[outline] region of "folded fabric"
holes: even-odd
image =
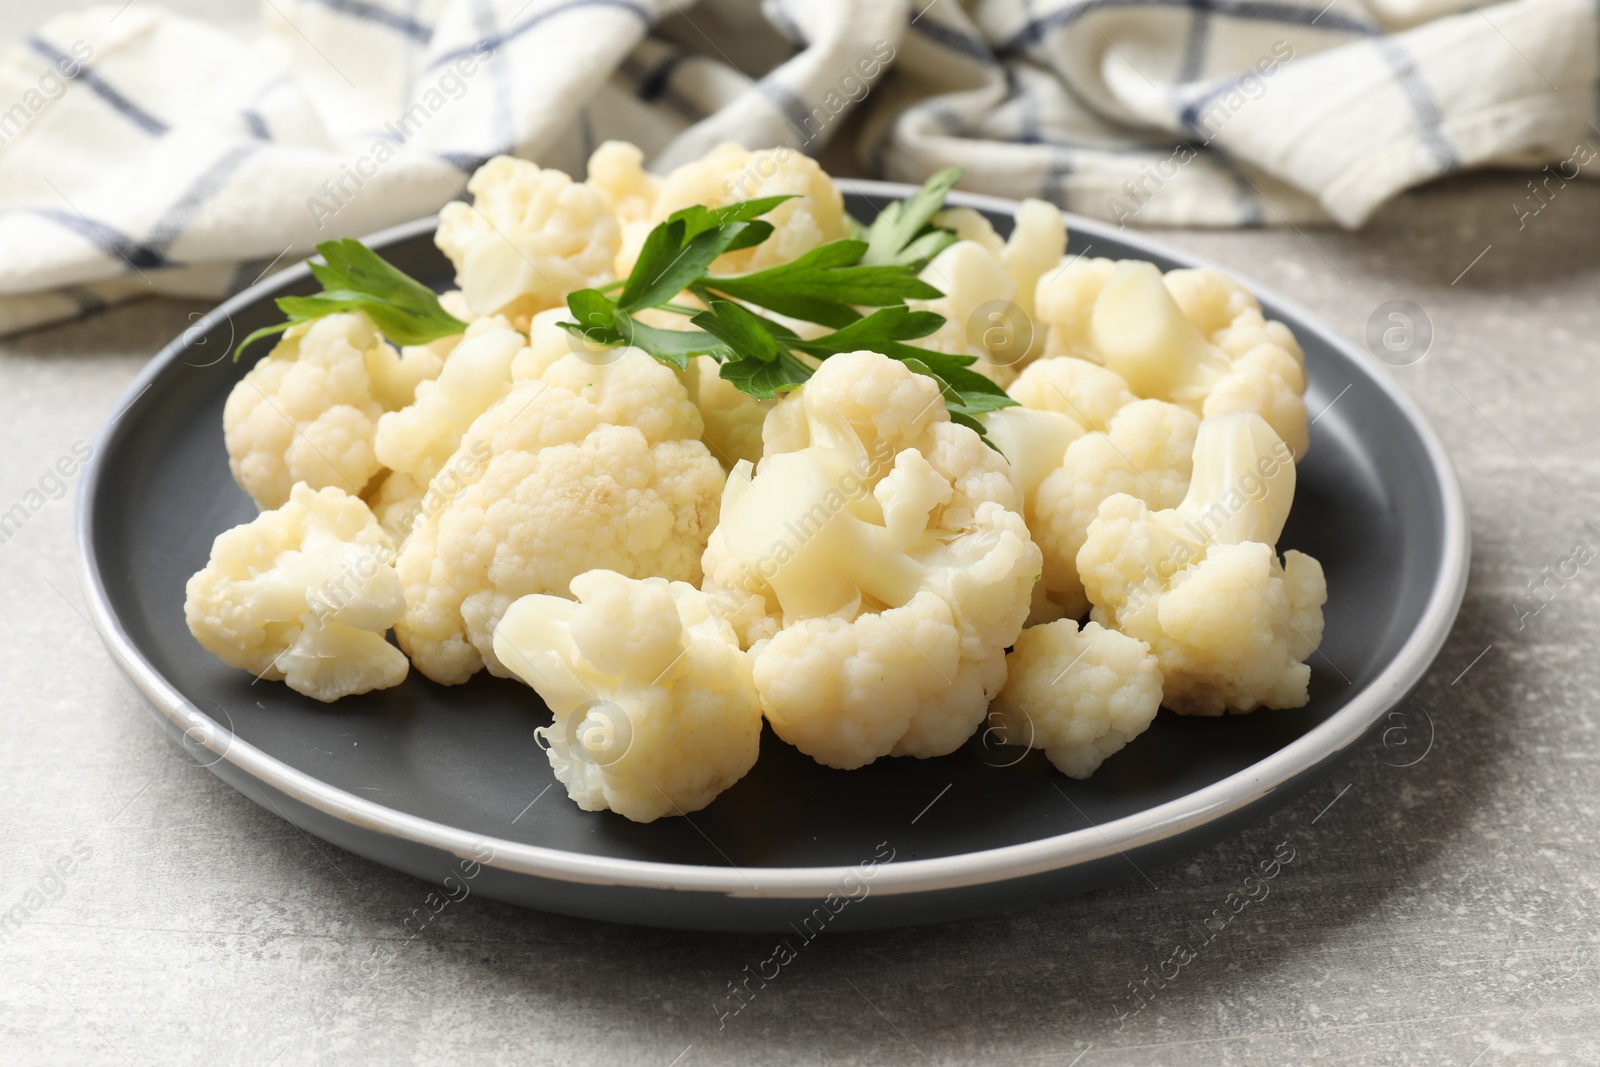
[[[336,236],[363,235],[437,211],[485,159],[508,152],[582,176],[587,155],[605,138],[638,142],[657,171],[690,160],[722,141],[785,146],[851,160],[857,172],[915,182],[950,164],[965,168],[964,189],[1048,199],[1069,210],[1131,224],[1230,226],[1334,221],[1355,228],[1395,192],[1465,166],[1551,164],[1542,182],[1590,175],[1600,137],[1600,11],[1592,0],[1365,0],[933,0],[704,0],[264,0],[258,33],[250,40],[143,3],[64,14],[0,54],[0,335],[39,325],[152,291],[219,299]]]

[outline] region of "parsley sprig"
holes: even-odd
[[[758,245],[772,235],[773,225],[758,218],[791,197],[765,197],[714,208],[691,206],[671,215],[648,234],[632,272],[619,286],[574,291],[567,299],[574,321],[559,324],[594,346],[636,346],[662,362],[682,371],[692,356],[707,356],[721,364],[720,376],[751,396],[767,400],[804,384],[820,361],[836,353],[865,349],[879,352],[938,382],[953,420],[983,434],[977,415],[1014,404],[1001,387],[969,368],[976,357],[938,352],[906,344],[936,332],[946,320],[932,311],[912,311],[905,302],[939,298],[942,291],[916,276],[926,263],[958,238],[931,222],[961,172],[954,167],[933,176],[915,196],[886,206],[871,227],[859,228],[855,236],[825,243],[793,261],[761,271],[727,275],[710,274],[711,264],[722,254]],[[638,313],[654,308],[690,317],[690,330],[664,329],[641,322]],[[829,327],[831,331],[808,339],[762,312]],[[674,301],[684,291],[695,296],[704,308],[687,307]]]
[[[326,262],[308,264],[324,291],[308,296],[277,297],[278,308],[288,316],[287,321],[258,329],[244,338],[233,351],[235,361],[254,341],[280,333],[299,323],[345,311],[365,311],[385,338],[398,345],[418,345],[463,332],[467,326],[444,310],[434,291],[397,269],[354,238],[318,243],[316,250]]]

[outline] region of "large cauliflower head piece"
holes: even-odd
[[[786,405],[798,405],[805,418],[788,424],[787,451],[775,451],[772,436],[760,467],[736,466],[722,499],[721,521],[705,553],[706,592],[752,646],[755,679],[765,715],[779,736],[826,765],[852,769],[885,755],[935,756],[951,752],[970,736],[1005,679],[1004,651],[1022,627],[1040,559],[1020,512],[1020,493],[1005,461],[970,430],[951,422],[935,382],[876,352],[831,356]]]
[[[582,809],[611,810],[639,823],[699,810],[745,775],[757,760],[762,720],[749,660],[728,623],[713,616],[706,596],[689,584],[657,578],[636,579],[598,569],[576,576],[570,585],[577,602],[550,595],[527,595],[512,604],[493,632],[498,661],[537,691],[555,716],[554,724],[540,729],[554,773]]]
[[[731,274],[764,269],[792,261],[825,242],[850,236],[841,192],[816,161],[792,149],[783,147],[753,151],[729,142],[714,149],[700,159],[681,165],[661,180],[651,216],[652,226],[666,220],[672,213],[692,205],[718,207],[740,201],[787,194],[795,196],[761,217],[774,226],[774,233],[759,245],[722,255],[711,265],[714,273]]]
[[[407,348],[403,356],[382,340],[367,314],[359,312],[332,315],[292,326],[268,355],[260,360],[230,392],[223,414],[225,445],[234,479],[263,509],[277,507],[289,499],[291,487],[302,481],[314,489],[333,486],[358,495],[382,468],[373,446],[377,423],[385,411],[410,403],[418,383],[438,374],[443,363],[435,351],[425,347]]]
[[[1234,411],[1252,411],[1265,419],[1298,459],[1304,456],[1308,441],[1303,354],[1291,331],[1283,323],[1265,319],[1258,301],[1242,285],[1218,271],[1203,269],[1161,270],[1147,262],[1078,259],[1041,278],[1035,297],[1036,310],[1046,332],[1045,355],[1070,355],[1103,365],[1121,376],[1135,395],[1178,403],[1202,418]]]
[[[622,234],[605,195],[585,183],[576,183],[564,173],[507,156],[497,156],[481,166],[467,183],[474,203],[451,202],[441,210],[435,241],[455,267],[464,300],[475,316],[501,314],[519,323],[537,312],[563,305],[569,292],[610,282]]]
[[[701,554],[715,520],[724,471],[701,442],[702,422],[673,371],[637,349],[625,349],[609,364],[595,366],[570,353],[553,362],[537,379],[520,381],[471,425],[447,467],[460,473],[460,488],[435,509],[424,509],[401,551],[396,567],[405,586],[406,611],[395,632],[417,669],[443,685],[461,683],[483,666],[500,677],[508,673],[493,653],[493,629],[513,601],[533,593],[563,593],[576,575],[602,567],[634,577],[659,576],[698,584]]]
[[[229,665],[269,680],[283,680],[296,691],[324,702],[399,684],[408,675],[408,659],[384,637],[404,608],[402,589],[392,565],[395,547],[362,501],[333,486],[317,490],[298,483],[286,503],[216,537],[207,565],[187,582],[184,610],[188,628],[202,645]]]
[[[1007,660],[1008,676],[1004,687],[991,707],[989,720],[1005,742],[1044,750],[1051,764],[1071,778],[1087,778],[1109,757],[1148,728],[1160,708],[1163,688],[1159,662],[1145,643],[1090,621],[1080,630],[1075,620],[1065,619],[1023,630]]]
[[[1249,412],[1210,417],[1202,423],[1194,451],[1193,476],[1188,493],[1176,508],[1154,511],[1134,497],[1118,493],[1101,504],[1076,563],[1097,621],[1147,643],[1158,659],[1164,678],[1164,704],[1182,714],[1209,715],[1305,705],[1311,672],[1305,661],[1321,642],[1326,586],[1321,566],[1313,557],[1291,550],[1280,560],[1274,548],[1294,497],[1295,471],[1292,454],[1262,418]]]

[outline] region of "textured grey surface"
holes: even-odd
[[[772,938],[651,932],[527,912],[470,897],[445,908],[413,939],[404,924],[430,888],[308,837],[227,788],[170,744],[112,665],[81,613],[70,540],[72,498],[46,502],[0,550],[0,668],[7,712],[0,762],[0,1061],[23,1063],[730,1063],[1276,1064],[1295,1061],[1475,1065],[1600,1062],[1596,901],[1600,824],[1596,795],[1600,558],[1549,584],[1541,612],[1525,590],[1585,544],[1600,552],[1596,367],[1600,367],[1600,187],[1573,185],[1519,229],[1524,178],[1476,175],[1395,202],[1364,232],[1170,233],[1163,238],[1276,288],[1356,340],[1379,304],[1410,299],[1427,312],[1436,334],[1427,356],[1392,373],[1425,409],[1456,458],[1474,520],[1473,580],[1459,625],[1420,692],[1391,730],[1301,802],[1213,849],[1085,897],[947,927],[819,937],[735,1015],[729,987],[772,953]],[[202,308],[170,301],[131,305],[85,321],[0,343],[0,511],[21,499],[105,419],[138,366]],[[1258,897],[1203,945],[1198,925],[1245,892]],[[1286,841],[1294,856],[1262,890],[1244,879]],[[1149,978],[1142,1009],[1130,985],[1166,971],[1180,941],[1197,950],[1164,986]],[[7,28],[30,17],[10,1],[0,7]]]
[[[1429,354],[1394,374],[1426,410],[1455,456],[1469,497],[1475,537],[1473,585],[1450,643],[1386,745],[1375,743],[1325,786],[1237,839],[1103,892],[969,923],[879,934],[825,935],[729,1017],[729,986],[771,953],[771,938],[650,932],[531,913],[473,898],[451,905],[408,940],[405,921],[429,887],[306,837],[194,766],[165,739],[103,652],[82,616],[71,559],[71,498],[46,503],[0,551],[0,650],[10,725],[0,734],[0,913],[24,920],[0,930],[0,1044],[24,1062],[1267,1063],[1317,1057],[1328,1062],[1471,1064],[1594,1062],[1600,1024],[1595,1023],[1597,562],[1581,567],[1538,614],[1520,620],[1516,598],[1583,541],[1600,551],[1595,409],[1600,398],[1600,189],[1574,186],[1520,231],[1510,206],[1521,180],[1502,176],[1464,178],[1404,199],[1367,230],[1162,235],[1184,248],[1275,286],[1352,337],[1391,298],[1414,300],[1430,316],[1436,334]],[[144,359],[201,309],[176,302],[148,302],[0,344],[0,506],[9,506],[79,441],[90,439]],[[1261,894],[1243,879],[1287,841],[1295,853],[1267,889],[1203,946],[1196,928],[1235,894]],[[1166,963],[1181,940],[1197,955],[1138,1010],[1129,985],[1177,966]],[[58,857],[93,850],[59,886],[45,874]]]

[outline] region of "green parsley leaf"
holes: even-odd
[[[649,233],[629,278],[600,290],[581,290],[567,299],[575,320],[560,325],[594,344],[635,345],[681,371],[693,355],[705,355],[721,363],[720,376],[751,396],[769,400],[806,382],[820,361],[841,352],[871,350],[895,359],[937,382],[953,421],[985,434],[977,415],[1016,403],[993,381],[970,369],[976,357],[943,353],[906,344],[935,333],[946,320],[935,312],[909,309],[906,301],[935,299],[944,294],[916,276],[926,262],[956,240],[956,235],[931,223],[961,171],[953,168],[933,176],[915,196],[887,207],[869,229],[851,219],[851,237],[822,244],[794,261],[764,270],[735,275],[709,275],[710,264],[723,253],[760,244],[774,232],[771,224],[758,218],[789,197],[770,197],[713,208],[692,205],[673,214]],[[678,331],[646,326],[634,314],[649,307],[687,315],[695,330]],[[831,327],[831,332],[808,338],[760,312]],[[674,301],[685,290],[705,304],[703,311]],[[621,287],[614,299],[605,292]]]
[[[778,339],[759,318],[738,304],[723,300],[712,300],[709,309],[694,316],[690,322],[724,341],[737,355],[764,363],[771,363],[778,359],[780,352]]]
[[[844,327],[862,317],[851,305],[882,307],[914,299],[934,299],[944,294],[901,266],[864,266],[858,264],[868,247],[862,243],[845,239],[826,243],[788,263],[751,274],[709,277],[704,287],[787,316],[837,327]]]
[[[758,399],[770,400],[782,393],[788,392],[804,384],[815,369],[788,352],[780,352],[777,359],[768,362],[752,359],[724,362],[719,375],[736,385],[744,392]]]
[[[256,340],[279,334],[295,324],[346,311],[364,311],[386,339],[397,345],[418,345],[463,332],[467,325],[445,311],[432,290],[394,267],[358,241],[348,238],[317,244],[316,249],[326,262],[309,264],[312,275],[324,286],[323,292],[307,296],[287,296],[276,299],[277,306],[289,317],[287,322],[258,329],[247,336],[234,350],[235,361]]]
[[[902,265],[919,269],[956,239],[955,234],[930,227],[931,219],[944,205],[945,196],[963,174],[962,168],[952,167],[936,173],[925,182],[919,192],[903,201],[887,204],[869,228],[868,247],[860,261],[867,265]],[[917,243],[936,234],[948,234],[948,240],[943,236]]]

